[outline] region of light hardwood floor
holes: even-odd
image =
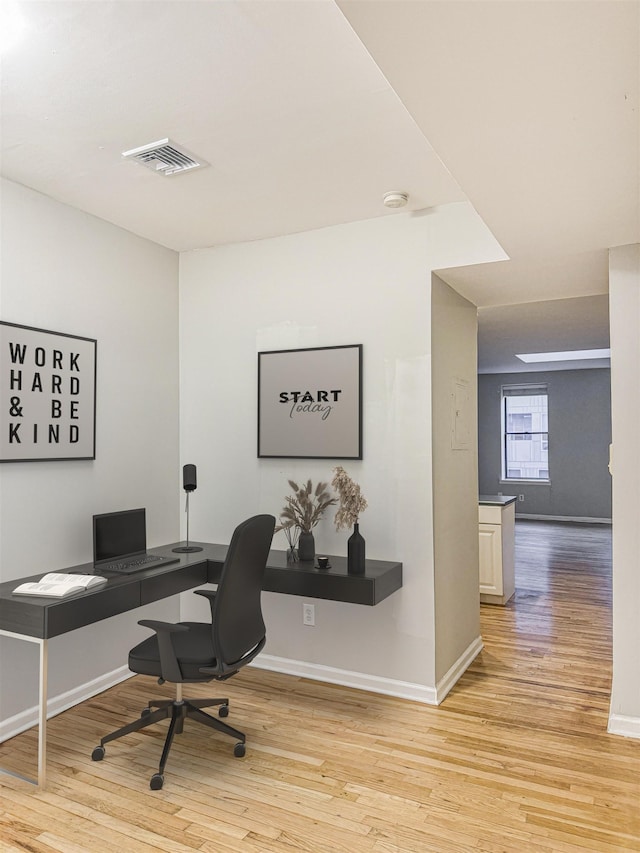
[[[247,758],[234,759],[231,741],[191,724],[174,744],[162,792],[150,792],[147,781],[157,765],[165,724],[108,745],[105,761],[93,764],[89,756],[100,735],[135,717],[149,696],[170,695],[169,684],[159,688],[152,679],[136,677],[50,721],[50,782],[42,793],[0,775],[0,850],[4,851],[149,853],[153,851],[220,853],[517,853],[640,851],[640,741],[606,734],[611,671],[610,574],[610,528],[520,521],[517,525],[517,594],[508,607],[482,606],[484,650],[439,708],[249,668],[224,686],[231,700],[230,720],[248,733]],[[0,758],[5,765],[32,757],[36,741],[32,730],[0,746]],[[197,686],[191,695],[217,695],[209,686]]]

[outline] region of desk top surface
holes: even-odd
[[[49,598],[34,596],[14,595],[13,591],[20,583],[39,580],[48,570],[69,573],[102,574],[90,563],[59,569],[46,569],[34,575],[3,582],[0,586],[0,630],[41,638],[48,638],[204,584],[217,582],[228,550],[228,545],[197,542],[190,543],[202,547],[199,552],[176,554],[172,549],[185,542],[149,548],[150,552],[179,558],[175,562],[125,575],[103,573],[108,579],[105,585],[63,598]],[[263,591],[298,595],[359,604],[376,605],[402,586],[402,563],[366,559],[365,575],[349,575],[346,557],[330,556],[331,569],[321,570],[312,562],[287,562],[287,551],[271,550],[268,556]]]

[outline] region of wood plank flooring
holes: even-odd
[[[169,684],[159,688],[151,678],[135,677],[50,721],[49,784],[41,793],[10,777],[0,776],[0,850],[40,853],[152,853],[295,853],[520,853],[640,851],[640,742],[606,733],[611,673],[611,585],[610,528],[602,526],[517,522],[517,594],[506,608],[482,605],[482,634],[486,647],[440,708],[248,668],[224,687],[231,700],[230,721],[248,733],[247,758],[234,759],[231,741],[189,723],[173,747],[162,792],[150,792],[147,781],[157,766],[166,723],[109,745],[104,762],[92,763],[90,754],[100,735],[137,716],[149,696],[171,695]],[[0,746],[0,762],[18,764],[35,754],[35,731],[29,731]],[[212,695],[212,686],[195,686],[190,695]]]

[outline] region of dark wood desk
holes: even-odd
[[[194,542],[204,550],[190,554],[175,555],[172,551],[180,542],[150,549],[155,553],[179,558],[177,562],[164,567],[145,570],[126,576],[110,575],[106,585],[65,599],[57,599],[12,595],[13,590],[19,583],[39,580],[43,573],[0,584],[0,630],[35,638],[48,639],[207,583],[217,583],[226,556],[227,545]],[[310,562],[287,563],[285,551],[272,550],[269,555],[263,587],[265,591],[325,599],[372,606],[377,604],[402,586],[402,563],[367,560],[365,574],[361,576],[349,575],[345,557],[330,556],[331,569],[319,570]],[[93,565],[88,563],[59,570],[65,572],[94,573]]]
[[[45,572],[0,584],[0,634],[38,644],[40,648],[39,695],[38,785],[44,786],[46,779],[47,640],[60,635],[208,583],[217,583],[229,546],[209,543],[191,543],[202,546],[202,551],[177,555],[171,549],[183,543],[173,543],[168,545],[152,548],[153,552],[178,557],[177,562],[159,568],[149,569],[125,576],[110,575],[106,585],[63,599],[12,595],[13,591],[20,583],[39,580]],[[286,552],[273,550],[269,553],[263,589],[267,591],[373,606],[386,598],[402,586],[402,563],[367,559],[364,576],[356,576],[348,574],[345,557],[330,556],[331,569],[321,570],[306,562],[287,563]],[[58,570],[63,572],[94,573],[93,565],[89,563]]]

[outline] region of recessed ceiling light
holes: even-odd
[[[584,360],[595,359],[602,359],[610,357],[610,349],[598,349],[556,352],[516,354],[517,358],[526,363]]]
[[[393,209],[403,207],[407,204],[409,196],[406,192],[393,191],[383,194],[383,202],[385,206]]]

